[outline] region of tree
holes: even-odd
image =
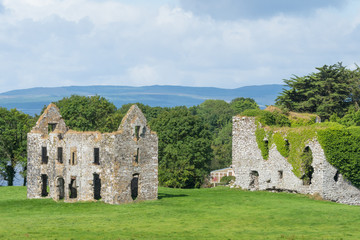
[[[22,167],[22,174],[24,178],[24,186],[26,183],[26,175],[27,155],[26,151],[27,147],[27,134],[30,130],[34,123],[34,119],[28,115],[18,111],[15,109],[11,109],[10,111],[5,108],[0,108],[0,173],[4,179],[8,182],[8,186],[13,186],[15,174],[16,173],[15,168],[19,163]]]
[[[315,113],[324,119],[328,119],[332,114],[336,113],[342,117],[348,110],[351,105],[358,105],[359,97],[359,69],[352,71],[345,68],[341,62],[330,66],[324,65],[323,67],[317,68],[318,72],[301,77],[295,76],[288,80],[284,80],[287,86],[276,100],[276,104],[285,108],[291,111]]]
[[[209,130],[200,117],[194,115],[185,107],[176,107],[160,114],[157,118],[152,120],[150,124],[153,130],[157,131],[159,139],[159,181],[161,185],[172,187],[187,188],[200,187],[204,179],[209,173],[209,167],[212,156],[211,143],[211,135]]]
[[[68,98],[64,98],[55,103],[60,110],[61,115],[64,119],[67,126],[74,130],[83,131],[92,131],[97,130],[103,132],[109,132],[116,131],[122,119],[123,115],[119,114],[115,114],[116,110],[115,105],[104,98],[99,96],[93,96],[89,97],[83,96],[73,95]]]
[[[236,98],[231,101],[230,103],[230,107],[233,109],[236,114],[239,114],[248,109],[259,109],[259,107],[257,103],[256,103],[254,99],[250,98],[246,98],[240,97],[241,98]]]
[[[211,170],[213,170],[228,167],[232,164],[232,122],[229,122],[229,123],[225,125],[215,137],[212,142],[212,146],[214,156],[211,162]]]
[[[223,100],[206,100],[198,106],[191,109],[195,114],[200,116],[206,123],[210,124],[210,130],[217,133],[221,130],[223,126],[224,126],[232,120],[232,116],[235,115],[235,111],[231,108],[229,103],[228,103]]]

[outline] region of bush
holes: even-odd
[[[291,125],[290,121],[285,115],[275,111],[276,112],[271,112],[262,110],[254,109],[249,109],[241,113],[241,115],[252,117],[256,117],[261,124],[265,126],[278,126],[280,127],[285,126],[289,126]]]
[[[220,183],[222,183],[229,184],[231,180],[235,181],[235,176],[225,176],[220,179]]]

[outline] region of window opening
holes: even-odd
[[[100,164],[99,159],[99,148],[94,148],[94,164],[100,165],[98,164]]]
[[[58,193],[58,199],[60,200],[64,199],[65,195],[65,184],[64,179],[60,177],[60,179],[59,177],[57,181]]]
[[[93,174],[93,178],[94,194],[94,199],[98,200],[101,199],[101,180],[99,176],[99,174],[95,173]]]
[[[44,197],[48,196],[48,176],[46,174],[42,174],[41,177],[42,183],[42,187],[41,196]]]
[[[279,179],[283,179],[283,170],[279,170],[278,173]]]
[[[138,164],[139,158],[139,148],[137,148],[136,155],[134,157],[134,161],[137,165]]]
[[[59,163],[63,163],[63,148],[62,147],[58,147],[58,151],[57,154],[58,152],[57,156],[58,154],[58,159],[57,159]]]
[[[57,124],[55,123],[49,123],[48,126],[48,133],[53,132],[55,129]]]
[[[338,170],[334,176],[334,181],[337,182],[339,177],[339,172]]]
[[[251,171],[250,176],[250,181],[249,188],[251,188],[257,190],[259,189],[259,173],[256,171]]]
[[[48,163],[47,148],[48,147],[42,147],[42,164],[47,164]]]
[[[138,184],[139,174],[135,174],[134,173],[133,178],[131,182],[131,196],[134,201],[138,196]]]
[[[63,138],[64,137],[62,133],[59,133],[58,136],[59,140],[62,140]]]
[[[311,183],[312,177],[314,170],[312,166],[311,166],[313,159],[313,157],[311,149],[307,146],[300,157],[301,162],[302,166],[302,172],[303,174],[301,178],[303,181],[303,185],[310,185]]]
[[[71,165],[75,165],[76,163],[76,149],[75,148],[71,150],[70,163]]]
[[[136,140],[138,141],[140,137],[140,126],[135,126],[135,132]]]
[[[69,185],[69,190],[70,192],[69,197],[72,198],[77,198],[76,180],[76,177],[71,177],[71,181]]]

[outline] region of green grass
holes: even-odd
[[[360,239],[360,207],[343,205],[325,201],[317,201],[310,199],[306,196],[286,193],[253,192],[230,189],[223,187],[211,189],[177,189],[159,188],[159,200],[119,205],[110,205],[99,202],[65,203],[46,199],[32,200],[26,199],[26,187],[0,187],[0,239]]]

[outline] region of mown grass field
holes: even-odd
[[[159,200],[120,205],[110,205],[99,202],[73,203],[55,202],[49,199],[31,200],[26,199],[26,187],[0,187],[0,239],[360,239],[360,206],[350,206],[324,201],[312,200],[306,196],[284,193],[252,192],[220,187],[212,189],[191,189],[190,190],[159,188]]]

